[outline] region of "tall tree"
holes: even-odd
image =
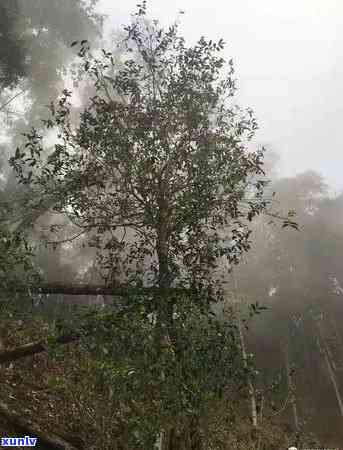
[[[97,248],[100,265],[109,285],[121,281],[137,287],[148,285],[157,287],[157,293],[149,297],[145,307],[156,316],[156,345],[163,357],[164,348],[170,348],[180,364],[187,365],[180,355],[186,351],[182,344],[183,323],[176,315],[181,307],[199,308],[205,312],[209,303],[221,299],[221,288],[215,273],[225,259],[230,265],[238,263],[242,254],[250,248],[248,223],[264,209],[262,170],[263,151],[249,151],[248,145],[257,127],[251,110],[241,110],[232,102],[236,90],[231,60],[227,67],[220,53],[224,47],[223,41],[208,41],[203,37],[193,46],[187,46],[176,24],[165,30],[156,22],[146,20],[146,7],[144,2],[138,9],[131,24],[125,28],[126,36],[121,44],[125,50],[121,66],[117,68],[112,53],[103,49],[102,55],[92,55],[87,41],[81,41],[79,53],[83,72],[94,84],[96,91],[81,114],[77,126],[72,119],[71,91],[64,90],[57,103],[51,103],[51,116],[44,121],[47,129],[56,131],[57,140],[52,154],[45,159],[42,134],[36,128],[26,134],[27,142],[24,148],[19,148],[10,162],[22,183],[30,185],[32,191],[31,206],[37,209],[48,203],[52,212],[66,215],[75,228],[75,234],[69,237],[71,241],[83,235],[87,236],[89,245]],[[174,295],[169,288],[186,288],[193,294],[189,297]],[[59,223],[50,230],[59,231]],[[171,370],[162,370],[163,378]],[[142,305],[137,301],[137,314]]]
[[[2,156],[11,155],[11,147],[20,141],[20,134],[27,123],[31,123],[43,115],[45,106],[51,98],[55,98],[61,87],[65,73],[65,69],[75,55],[69,44],[76,39],[90,38],[94,41],[99,37],[102,17],[95,12],[96,1],[91,0],[53,1],[42,1],[4,0],[0,6],[0,107],[1,119],[3,123],[2,134],[6,133],[10,139],[8,145],[1,144]],[[5,117],[10,118],[10,128],[6,129]]]
[[[76,57],[76,51],[69,45],[76,39],[89,38],[95,45],[100,37],[102,17],[95,11],[96,1],[90,0],[55,1],[5,0],[0,3],[0,114],[1,132],[0,155],[0,196],[11,206],[2,217],[4,209],[0,208],[0,221],[5,220],[7,224],[11,223],[11,229],[15,228],[19,231],[27,231],[28,224],[44,215],[46,209],[36,210],[33,216],[26,208],[28,198],[31,194],[29,187],[19,187],[8,165],[8,158],[13,155],[17,145],[23,142],[22,133],[26,128],[28,123],[40,126],[40,118],[44,116],[49,99],[55,99],[63,85],[67,69]],[[57,255],[48,250],[39,248],[36,260],[44,270],[45,275],[49,278],[49,271],[45,270],[49,265],[53,267],[56,274]],[[29,239],[32,245],[37,247],[38,237],[31,234]],[[45,215],[43,219],[47,226],[49,223],[49,217]]]
[[[94,38],[99,31],[99,27],[101,23],[101,16],[96,13],[94,9],[97,0],[77,0],[56,2],[52,1],[14,0],[3,0],[0,6],[0,40],[1,44],[0,57],[0,84],[1,90],[16,87],[21,80],[28,79],[35,90],[42,89],[48,82],[50,90],[55,87],[53,82],[57,80],[66,56],[66,51],[73,40],[86,37]]]
[[[0,6],[0,28],[1,32],[0,39],[0,85],[1,89],[12,86],[17,83],[20,78],[24,76],[25,72],[25,46],[22,39],[18,35],[16,27],[16,24],[18,20],[19,10],[18,0],[4,0]]]
[[[112,76],[106,74],[114,62],[110,52],[103,51],[103,58],[93,57],[84,41],[80,50],[84,72],[94,80],[97,92],[81,115],[79,125],[74,127],[71,122],[71,92],[65,90],[58,103],[51,106],[51,116],[45,123],[47,128],[57,128],[59,140],[47,161],[42,158],[42,137],[36,129],[27,134],[27,147],[18,150],[12,164],[21,180],[43,193],[31,202],[36,206],[48,197],[54,199],[53,210],[66,215],[83,233],[92,233],[110,271],[114,271],[119,256],[129,264],[135,259],[136,269],[126,273],[129,282],[138,283],[148,282],[164,287],[175,285],[211,286],[212,272],[221,256],[233,263],[238,262],[240,254],[249,248],[249,230],[246,223],[266,206],[262,196],[263,182],[251,178],[262,173],[262,151],[249,152],[245,146],[258,126],[250,110],[242,111],[229,103],[235,91],[231,61],[228,73],[223,74],[224,60],[219,54],[224,44],[201,39],[194,47],[186,47],[184,39],[178,35],[178,28],[175,24],[167,31],[144,20],[145,10],[142,6],[132,25],[127,27],[125,65]],[[149,267],[143,272],[142,263],[148,254],[151,259]],[[134,46],[140,59],[129,59]]]

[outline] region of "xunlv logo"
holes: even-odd
[[[8,447],[32,447],[36,446],[37,440],[37,438],[33,438],[33,437],[26,436],[24,437],[2,437],[1,440],[1,446]]]

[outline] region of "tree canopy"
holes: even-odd
[[[75,227],[76,235],[87,233],[90,244],[98,247],[102,265],[107,269],[108,280],[114,282],[118,276],[130,283],[140,284],[206,286],[213,284],[213,272],[224,257],[230,264],[239,262],[239,256],[249,248],[249,230],[246,223],[266,207],[262,195],[264,181],[257,179],[262,173],[263,151],[249,151],[247,145],[258,127],[251,110],[241,110],[232,102],[236,90],[231,60],[226,67],[220,54],[225,43],[208,41],[203,37],[193,46],[187,47],[175,24],[165,31],[158,23],[146,20],[144,4],[126,29],[127,36],[121,43],[124,51],[118,65],[110,52],[103,50],[101,55],[91,53],[88,42],[81,41],[79,53],[84,74],[93,81],[96,91],[81,114],[76,127],[71,119],[72,109],[71,91],[64,90],[58,102],[50,105],[50,118],[44,121],[46,128],[55,130],[58,136],[54,151],[47,159],[42,156],[43,136],[35,129],[26,134],[27,142],[24,148],[18,149],[11,162],[22,182],[30,184],[40,195],[31,202],[36,207],[48,199],[53,199],[52,211],[66,214]]]

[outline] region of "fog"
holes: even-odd
[[[221,319],[224,306],[235,304],[248,325],[244,332],[247,348],[257,371],[253,379],[258,401],[265,395],[266,404],[282,403],[283,393],[291,391],[288,373],[294,364],[297,394],[280,413],[280,423],[293,430],[317,434],[325,446],[342,445],[343,347],[343,281],[342,274],[343,236],[343,193],[341,135],[341,123],[343,115],[343,31],[342,27],[343,3],[332,0],[294,0],[286,2],[268,0],[224,1],[201,2],[193,0],[166,2],[151,0],[148,4],[148,15],[167,25],[177,19],[188,44],[195,43],[202,35],[214,41],[223,38],[226,43],[224,55],[227,60],[233,59],[238,90],[235,100],[241,107],[252,107],[260,127],[250,145],[251,150],[265,146],[265,179],[271,180],[264,193],[270,202],[266,212],[251,222],[251,247],[229,274],[225,271],[226,303],[215,309]],[[40,119],[48,114],[46,107],[66,85],[76,90],[75,118],[85,106],[92,91],[89,85],[76,82],[76,51],[70,46],[73,41],[87,39],[96,49],[114,35],[113,45],[122,25],[127,23],[138,1],[58,2],[18,0],[13,8],[14,14],[6,16],[11,0],[6,0],[0,7],[0,28],[3,49],[0,53],[0,119],[2,126],[0,139],[0,225],[27,232],[36,254],[33,259],[45,281],[67,285],[98,284],[104,281],[97,264],[95,250],[86,246],[87,236],[54,249],[46,247],[44,239],[50,239],[49,226],[57,223],[66,225],[64,239],[74,227],[67,219],[55,214],[49,202],[33,210],[26,207],[39,191],[27,186],[20,185],[7,161],[23,141],[23,135],[32,125],[40,126]],[[69,316],[68,304],[93,302],[93,297],[66,296],[44,297],[38,309],[55,320],[58,314]],[[279,219],[286,217],[290,210],[295,210],[296,230],[283,226]],[[251,320],[248,308],[252,302],[268,308]],[[280,391],[270,394],[267,386],[280,376]],[[53,138],[45,136],[47,144],[44,155],[48,155],[53,145]]]
[[[279,170],[282,176],[291,176],[309,169],[318,171],[323,175],[334,192],[340,191],[343,187],[340,167],[343,162],[341,128],[343,90],[341,81],[343,74],[343,60],[342,56],[343,32],[341,25],[343,6],[339,0],[294,0],[286,2],[269,0],[238,2],[218,0],[209,3],[192,0],[178,0],[170,3],[153,0],[148,4],[151,15],[166,24],[177,18],[179,10],[186,12],[182,17],[182,31],[190,43],[202,35],[211,39],[224,39],[227,44],[225,56],[234,60],[239,89],[239,100],[245,106],[250,106],[255,110],[260,127],[256,141],[281,155]],[[129,15],[135,8],[136,0],[114,2],[107,0],[101,0],[98,9],[108,15],[108,27],[119,26],[127,21]]]

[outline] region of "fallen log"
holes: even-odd
[[[5,363],[12,362],[27,356],[32,356],[39,353],[46,352],[48,349],[47,343],[44,341],[39,341],[22,345],[10,350],[0,351],[0,364]],[[77,341],[81,336],[77,334],[66,334],[60,336],[56,338],[56,343],[62,345],[70,343]]]
[[[61,437],[51,432],[48,432],[42,429],[40,425],[30,419],[23,419],[22,414],[15,411],[3,402],[0,402],[0,415],[4,417],[8,423],[20,432],[27,433],[31,438],[36,436],[38,445],[43,445],[48,450],[80,450],[81,447],[76,447],[72,444]],[[2,432],[4,438],[4,432]]]

